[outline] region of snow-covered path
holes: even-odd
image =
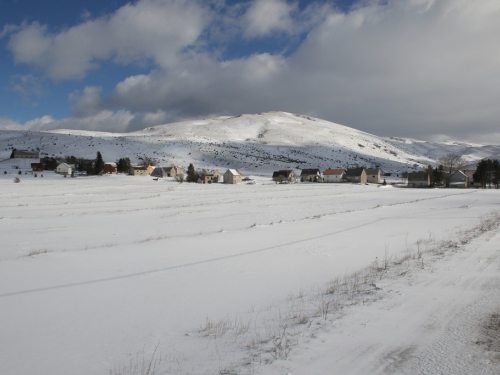
[[[491,238],[480,238],[454,254],[429,264],[424,264],[424,269],[411,271],[404,277],[378,284],[385,298],[370,305],[353,308],[325,332],[318,334],[317,338],[282,365],[277,374],[285,370],[293,374],[420,374],[498,374],[500,366],[498,359],[494,360],[494,356],[477,343],[481,341],[481,327],[491,315],[500,311],[500,236],[498,232]]]

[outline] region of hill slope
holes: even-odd
[[[500,154],[500,146],[487,146],[463,144],[444,144],[425,142],[401,138],[383,138],[324,120],[306,116],[282,112],[269,112],[260,114],[223,117],[174,123],[147,128],[141,131],[123,134],[72,130],[58,130],[43,132],[0,131],[0,159],[9,157],[11,148],[39,148],[44,155],[94,158],[97,151],[101,151],[106,160],[113,161],[126,156],[136,163],[145,155],[154,159],[161,165],[175,164],[185,166],[192,162],[197,168],[224,169],[230,166],[254,174],[267,174],[279,168],[301,169],[310,167],[329,168],[345,168],[357,166],[373,167],[378,166],[388,172],[412,171],[434,162],[436,158],[449,152],[466,153],[469,161],[474,162],[483,157]]]

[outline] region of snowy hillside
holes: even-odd
[[[316,167],[323,168],[345,168],[357,166],[373,167],[380,166],[385,172],[400,172],[414,170],[433,162],[438,157],[449,152],[464,154],[472,162],[494,155],[500,155],[500,146],[487,146],[463,144],[439,144],[399,138],[383,138],[327,121],[305,116],[282,112],[270,112],[260,114],[187,121],[148,128],[141,131],[123,134],[72,130],[58,130],[43,132],[0,131],[0,160],[9,157],[12,147],[20,149],[40,149],[44,156],[70,156],[93,158],[99,150],[107,161],[114,161],[121,157],[129,157],[134,163],[144,156],[154,158],[160,166],[172,164],[186,166],[193,162],[197,168],[222,169],[230,166],[249,173],[265,175],[278,168],[298,169]]]

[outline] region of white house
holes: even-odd
[[[62,163],[58,165],[56,169],[56,173],[67,175],[71,175],[75,170],[75,166],[72,164]]]
[[[242,181],[242,176],[239,170],[235,169],[228,169],[224,174],[223,178],[223,182],[229,184],[234,184],[241,183]]]
[[[328,169],[323,172],[323,178],[324,182],[331,183],[337,183],[341,182],[344,178],[345,174],[345,170],[341,169]]]

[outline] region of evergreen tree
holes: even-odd
[[[476,171],[473,176],[475,182],[479,182],[484,190],[488,184],[491,188],[491,184],[493,177],[493,161],[489,159],[485,160],[483,158],[477,165]]]
[[[197,182],[199,177],[197,172],[196,172],[194,167],[192,163],[188,166],[187,175],[187,182]]]
[[[493,160],[491,165],[492,175],[492,181],[495,186],[495,188],[499,189],[500,179],[500,162],[497,160]]]
[[[94,169],[94,174],[97,175],[101,174],[102,170],[104,166],[104,162],[101,154],[98,150],[97,155],[93,165]]]
[[[127,157],[123,158],[120,158],[117,162],[117,172],[120,173],[128,173],[130,169],[131,165],[130,159]]]

